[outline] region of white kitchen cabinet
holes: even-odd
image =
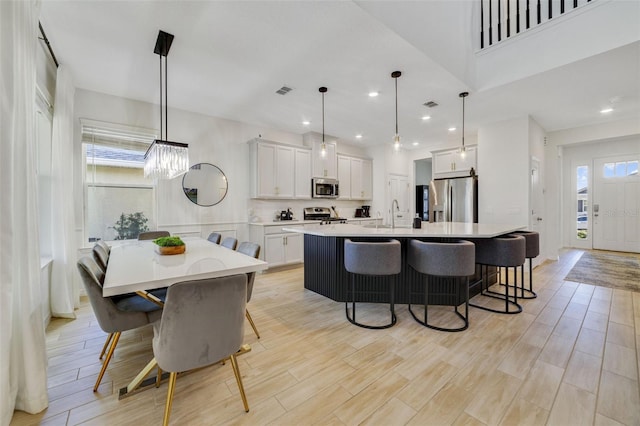
[[[477,146],[467,146],[464,157],[457,149],[451,149],[432,152],[433,158],[432,164],[433,166],[433,178],[439,178],[469,176],[472,167],[477,174]]]
[[[295,165],[294,182],[294,198],[311,199],[311,151],[307,149],[297,149],[296,147],[294,161]]]
[[[351,199],[351,158],[343,155],[338,155],[337,158],[338,168],[337,173],[339,184],[339,195],[338,199],[345,200]]]
[[[328,178],[337,179],[337,150],[335,142],[325,142],[326,150],[326,154],[321,156],[321,151],[322,141],[314,141],[313,144],[312,160],[313,166],[313,177]]]
[[[372,197],[372,164],[371,160],[342,155],[338,155],[338,177],[340,188],[340,194],[339,199],[350,200],[370,200]]]
[[[270,267],[296,263],[300,263],[304,261],[304,235],[296,233],[283,231],[282,227],[302,227],[303,225],[290,224],[286,222],[280,223],[256,224],[250,224],[250,240],[262,246],[260,258],[268,263]]]
[[[296,198],[311,198],[310,190],[311,180],[309,170],[311,166],[310,160],[311,154],[310,150],[261,140],[253,140],[251,144],[250,151],[253,177],[251,182],[253,198],[264,198],[268,199],[279,198],[289,199]]]

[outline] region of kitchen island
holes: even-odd
[[[363,226],[352,224],[307,225],[296,228],[282,228],[286,231],[304,234],[304,287],[336,301],[343,302],[348,300],[350,276],[344,267],[344,239],[360,241],[382,241],[392,238],[400,241],[402,249],[402,267],[395,291],[395,303],[422,303],[424,296],[423,276],[419,274],[406,263],[407,240],[414,239],[429,241],[445,241],[453,239],[470,239],[491,238],[525,228],[525,226],[450,222],[441,222],[435,223],[423,222],[421,228],[395,227],[369,225]],[[357,276],[357,285],[356,302],[388,303],[388,289],[385,278],[367,276]],[[446,292],[446,283],[442,279],[442,291],[437,287],[430,291],[429,304],[450,304],[450,298],[437,294]],[[476,279],[480,278],[479,267],[476,272]]]

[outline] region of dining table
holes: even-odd
[[[152,240],[143,241],[129,240],[120,244],[115,244],[111,247],[108,266],[103,287],[103,296],[106,297],[167,287],[177,282],[213,278],[261,271],[268,268],[267,262],[248,256],[198,237],[183,237],[186,247],[184,254],[166,255],[159,254]]]
[[[182,237],[186,247],[184,254],[163,255],[158,252],[157,245],[150,240],[144,241],[133,240],[112,244],[108,266],[103,287],[103,296],[107,297],[136,292],[143,297],[150,298],[148,291],[169,286],[179,282],[214,278],[262,271],[268,269],[268,263],[198,237]],[[156,364],[150,361],[127,386],[120,389],[119,400],[137,391],[151,387],[157,382],[157,378],[145,379]],[[241,353],[251,350],[243,345]]]

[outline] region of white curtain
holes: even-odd
[[[54,243],[51,248],[53,260],[51,275],[51,311],[53,317],[75,318],[74,310],[79,304],[79,287],[78,282],[79,276],[76,269],[77,255],[74,230],[73,167],[75,163],[73,159],[73,104],[75,91],[69,72],[62,63],[57,72],[53,119],[51,188],[52,192],[52,220],[53,226],[51,238]]]
[[[38,18],[38,5],[34,0],[24,1],[0,1],[0,97],[0,187],[1,191],[0,216],[0,328],[0,424],[5,425],[9,424],[15,408],[32,413],[41,412],[48,404],[47,391],[45,334],[40,291],[40,267],[37,208],[36,147],[34,116],[36,57]]]

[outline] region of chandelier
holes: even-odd
[[[167,56],[173,40],[174,36],[163,31],[159,31],[158,37],[155,46],[154,53],[159,55],[160,63],[160,139],[154,140],[145,154],[144,175],[147,178],[160,179],[172,179],[185,173],[189,170],[188,144],[176,142],[172,142],[168,140],[168,115],[167,80]],[[164,58],[164,74],[162,65]],[[163,90],[163,81],[164,83],[164,93]]]

